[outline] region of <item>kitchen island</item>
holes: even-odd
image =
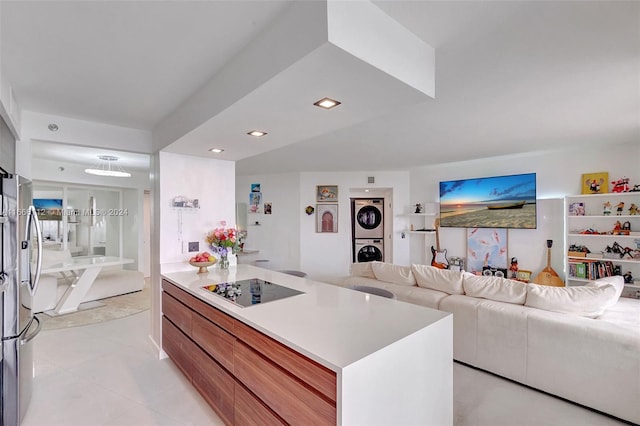
[[[214,268],[203,274],[197,274],[195,267],[184,271],[163,273],[163,349],[227,424],[337,424],[341,425],[452,424],[452,316],[448,313],[247,265],[239,265],[226,271]],[[242,307],[210,291],[212,285],[239,282],[255,279],[267,281],[266,286],[276,285],[295,290],[297,294],[280,299]],[[252,293],[253,300],[261,301]]]

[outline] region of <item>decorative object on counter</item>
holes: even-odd
[[[338,185],[318,185],[316,188],[316,201],[321,202],[338,202]]]
[[[416,205],[415,203],[415,209],[414,213],[420,214],[418,213],[423,213],[423,207],[421,203],[417,203]]]
[[[628,192],[629,192],[630,187],[629,186],[629,178],[625,177],[624,177],[610,183],[613,185],[611,192],[615,193]]]
[[[216,263],[216,258],[209,253],[205,251],[197,254],[197,255],[190,258],[189,264],[200,269],[196,272],[199,274],[208,272],[207,267],[212,265]]]
[[[233,252],[237,247],[237,239],[238,231],[233,228],[224,228],[227,222],[222,222],[223,227],[214,229],[207,234],[205,239],[212,249],[216,251],[220,257],[219,262],[220,269],[229,269],[229,262],[228,257],[229,251]]]
[[[629,271],[627,271],[623,276],[625,285],[626,284],[633,284],[634,280],[633,279],[632,273]]]
[[[609,182],[608,172],[600,172],[596,173],[582,174],[582,194],[589,194],[608,193],[608,180]]]
[[[465,262],[464,258],[454,256],[449,259],[449,269],[453,271],[464,271],[464,262]]]
[[[316,232],[321,233],[338,233],[338,204],[316,204]]]
[[[630,207],[629,208],[629,215],[639,215],[638,208],[635,203],[632,203]]]
[[[625,204],[624,202],[619,202],[616,206],[616,215],[622,215],[622,212],[624,208]]]
[[[611,213],[612,206],[610,202],[608,201],[607,201],[603,203],[603,215],[605,216],[609,216]]]
[[[315,209],[313,206],[310,205],[305,208],[305,213],[308,215],[312,215],[314,213]]]

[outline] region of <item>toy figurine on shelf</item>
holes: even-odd
[[[632,189],[631,188],[629,192],[640,192],[640,184],[635,184]]]
[[[635,203],[632,203],[630,207],[629,208],[629,215],[639,215],[638,208]]]
[[[416,204],[415,205],[415,212],[413,213],[421,213],[423,212],[423,208],[421,204],[422,203],[418,203]]]
[[[627,271],[623,276],[625,285],[626,284],[633,284],[633,277],[630,271]]]
[[[630,188],[629,187],[629,178],[625,177],[622,178],[611,182],[613,186],[612,191],[614,193],[628,192]]]
[[[622,215],[622,212],[624,208],[625,204],[624,202],[619,202],[616,206],[616,215]]]
[[[511,260],[511,264],[509,268],[510,273],[509,274],[509,278],[514,279],[518,278],[517,277],[518,269],[518,262],[516,257],[512,257]]]
[[[616,221],[613,229],[615,235],[616,231],[620,231],[622,229],[622,225],[620,221]]]
[[[611,214],[611,210],[612,206],[610,202],[609,201],[605,201],[607,202],[603,203],[603,214],[604,216],[608,216]]]

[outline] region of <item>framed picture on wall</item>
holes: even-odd
[[[316,201],[321,202],[338,202],[338,185],[318,185],[316,193]]]
[[[321,233],[338,233],[338,204],[316,204],[316,232]]]
[[[476,273],[483,273],[483,267],[487,267],[505,269],[508,267],[507,260],[507,229],[503,228],[467,228],[467,267],[469,272]]]
[[[582,194],[588,194],[609,193],[609,179],[608,172],[600,172],[596,173],[582,174]]]

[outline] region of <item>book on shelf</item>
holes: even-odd
[[[569,204],[569,215],[572,216],[584,216],[585,214],[585,207],[583,202],[575,202]]]
[[[569,277],[593,280],[615,275],[616,271],[614,267],[613,262],[604,260],[590,259],[569,259]]]

